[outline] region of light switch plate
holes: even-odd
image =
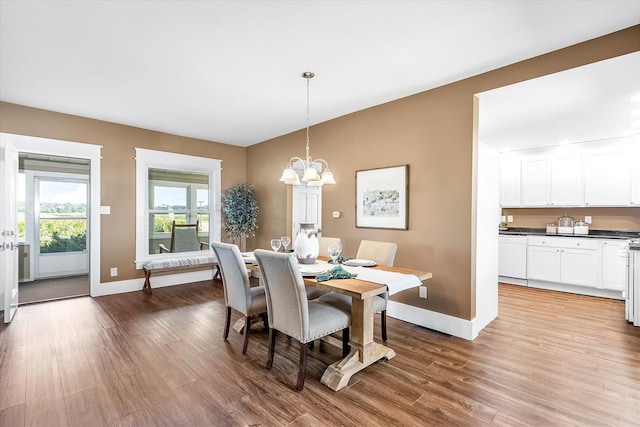
[[[591,224],[592,222],[592,217],[590,216],[585,216],[585,221],[587,224]]]
[[[110,206],[100,206],[100,214],[105,215],[109,215],[110,213]]]

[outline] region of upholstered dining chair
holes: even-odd
[[[301,345],[299,369],[296,390],[302,390],[305,382],[307,357],[309,345],[315,340],[342,330],[343,357],[347,356],[349,349],[349,328],[351,324],[351,318],[350,313],[328,305],[308,300],[303,279],[295,256],[290,253],[281,253],[258,249],[254,253],[259,266],[266,293],[268,316],[270,330],[267,369],[271,369],[273,364],[277,330],[299,341]]]
[[[200,242],[198,239],[199,220],[194,224],[178,224],[173,220],[172,227],[169,248],[168,248],[163,244],[159,244],[160,253],[169,253],[195,251],[208,249],[209,244],[206,242]]]
[[[261,316],[266,329],[268,325],[266,299],[264,286],[251,287],[245,263],[237,245],[225,243],[212,243],[211,245],[216,255],[219,270],[221,274],[223,284],[225,303],[227,309],[223,337],[226,341],[228,337],[230,326],[232,308],[245,315],[244,337],[242,353],[245,354],[248,346],[249,332],[251,328],[251,321],[257,316]]]
[[[328,249],[329,246],[336,243],[341,243],[341,239],[340,238],[330,237],[324,237],[322,236],[318,238],[319,242],[319,256],[324,256],[328,257],[329,256]]]
[[[394,261],[397,250],[397,244],[390,242],[383,242],[366,240],[362,240],[359,247],[356,257],[358,259],[365,259],[373,261],[382,266],[393,266]],[[387,291],[384,294],[373,297],[373,309],[374,313],[380,313],[381,317],[381,336],[383,341],[387,342],[386,314],[387,304],[389,295]],[[351,310],[351,298],[345,295],[334,293],[330,293],[320,297],[319,301],[323,303],[331,305],[342,310]]]

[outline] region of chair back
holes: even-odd
[[[256,249],[254,254],[259,265],[266,296],[269,327],[279,331],[302,342],[306,342],[309,331],[309,311],[304,282],[294,253],[282,253],[260,249]]]
[[[328,249],[329,246],[335,243],[341,243],[341,239],[340,238],[330,237],[325,237],[321,236],[320,238],[319,236],[319,256],[324,256],[328,257],[329,256]]]
[[[362,240],[355,258],[371,260],[382,266],[393,266],[394,261],[397,248],[397,243],[386,242]]]
[[[226,243],[217,242],[211,244],[217,258],[219,268],[221,273],[224,291],[225,305],[247,315],[251,304],[250,281],[245,264],[238,246]]]
[[[200,250],[200,244],[197,235],[199,224],[199,220],[194,224],[176,224],[174,220],[172,227],[172,230],[170,248],[170,252],[181,252],[196,251]]]

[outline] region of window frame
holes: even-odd
[[[209,190],[209,223],[208,242],[220,242],[221,228],[221,160],[209,158],[139,148],[135,148],[136,176],[136,269],[141,269],[143,264],[147,261],[167,258],[190,257],[203,251],[157,254],[148,254],[149,240],[149,196],[150,190],[149,169],[165,169],[181,172],[207,174]]]

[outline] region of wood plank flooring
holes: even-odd
[[[398,353],[393,360],[378,362],[353,377],[348,387],[336,393],[319,382],[325,367],[340,357],[340,349],[318,344],[310,354],[305,387],[301,393],[294,392],[297,368],[298,344],[279,337],[272,371],[265,370],[268,337],[257,325],[252,331],[247,355],[241,355],[242,336],[232,331],[228,342],[223,341],[224,306],[221,283],[202,282],[154,290],[153,297],[140,292],[95,298],[86,297],[20,307],[13,323],[0,326],[0,426],[126,426],[209,426],[261,425],[276,426],[448,426],[640,426],[640,330],[624,321],[624,302],[500,284],[499,293],[499,316],[472,342],[388,318],[389,345]],[[376,339],[379,339],[379,320],[376,316]]]

